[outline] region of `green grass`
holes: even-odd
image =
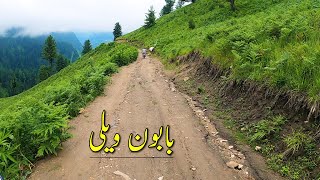
[[[80,109],[97,96],[103,92],[104,86],[108,81],[110,75],[118,71],[118,67],[128,64],[136,60],[138,53],[137,49],[128,45],[111,43],[109,45],[104,44],[82,57],[74,63],[31,89],[13,97],[0,99],[0,174],[7,179],[18,179],[25,178],[31,171],[30,164],[38,159],[50,154],[56,154],[61,147],[61,142],[72,136],[67,132],[69,119],[78,115]]]
[[[187,55],[195,51],[199,52],[206,58],[210,58],[212,65],[230,73],[226,79],[230,81],[242,82],[246,81],[265,86],[277,91],[296,95],[301,99],[305,99],[309,108],[318,111],[317,104],[320,104],[320,0],[240,0],[236,1],[237,10],[233,13],[227,0],[198,0],[197,2],[177,10],[158,19],[155,26],[147,29],[141,28],[123,37],[146,47],[156,46],[155,51],[168,64],[178,64],[177,57]],[[319,143],[311,139],[312,135],[310,130],[287,132],[284,128],[290,126],[290,121],[283,117],[278,116],[250,123],[243,127],[231,120],[226,120],[224,124],[235,131],[234,137],[242,142],[250,144],[253,148],[257,145],[262,147],[261,153],[266,157],[269,166],[283,175],[292,179],[302,179],[319,178],[319,149],[315,146]],[[203,88],[195,86],[191,94],[195,95],[204,92]],[[284,158],[283,154],[286,150],[294,152],[290,158]],[[303,154],[297,153],[303,150]],[[233,119],[226,117],[222,119]]]
[[[320,1],[316,0],[270,0],[266,1],[254,0],[242,0],[236,1],[237,9],[236,13],[230,11],[228,2],[224,0],[199,0],[199,1],[178,10],[157,20],[156,25],[148,29],[142,28],[126,35],[125,38],[143,43],[148,47],[156,45],[156,51],[162,58],[170,60],[180,56],[188,54],[194,51],[200,51],[204,57],[212,57],[212,63],[224,70],[230,70],[231,74],[228,78],[231,80],[244,81],[249,80],[285,91],[302,94],[311,104],[319,102],[320,98],[320,21]],[[190,21],[194,22],[195,28],[189,28]]]

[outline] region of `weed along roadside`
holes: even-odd
[[[318,10],[319,2],[313,1],[296,2],[290,1],[267,1],[262,4],[257,1],[236,1],[237,9],[233,14],[226,8],[227,2],[213,2],[209,0],[201,0],[177,11],[160,18],[152,28],[138,30],[124,36],[128,41],[143,47],[150,47],[155,45],[156,53],[170,69],[175,71],[177,75],[172,78],[180,89],[199,101],[213,118],[213,123],[219,126],[225,136],[231,136],[243,149],[247,145],[251,148],[252,160],[261,160],[251,164],[257,167],[257,172],[263,175],[266,168],[272,169],[281,176],[292,179],[320,179],[320,174],[319,103],[319,95],[320,89],[318,85],[319,76],[319,39],[318,22],[320,15]],[[264,159],[256,158],[259,153]],[[297,14],[292,17],[291,13]]]
[[[0,6],[7,17],[0,21],[0,179],[23,179],[38,180],[73,179],[180,180],[191,179],[212,180],[253,179],[274,180],[320,180],[320,0],[181,0],[135,1],[125,0],[110,2],[72,1],[64,2],[32,0],[28,3],[14,2],[20,0],[11,0]],[[27,18],[22,25],[17,15]],[[112,22],[119,19],[124,22]]]
[[[118,71],[118,67],[130,64],[137,59],[138,53],[136,48],[123,44],[110,43],[101,45],[84,56],[73,64],[31,89],[11,98],[11,101],[7,104],[2,104],[7,102],[1,100],[0,133],[0,144],[1,146],[0,153],[4,161],[0,163],[0,172],[4,172],[2,175],[8,179],[18,179],[27,177],[32,170],[35,161],[52,154],[57,154],[62,147],[61,143],[71,137],[72,135],[68,133],[69,126],[68,125],[70,118],[77,116],[81,108],[86,105],[103,92],[105,84],[109,82],[109,76]]]
[[[320,154],[318,140],[317,138],[319,125],[316,119],[307,121],[309,111],[300,110],[294,112],[290,106],[284,106],[283,98],[276,102],[274,96],[266,95],[264,90],[249,90],[243,87],[236,87],[230,88],[224,76],[213,78],[216,74],[212,74],[212,68],[208,68],[203,61],[203,57],[191,55],[190,56],[180,57],[180,65],[176,66],[176,73],[172,78],[179,90],[188,94],[196,101],[201,108],[206,110],[206,114],[216,126],[220,134],[235,143],[237,148],[244,152],[251,166],[256,172],[258,177],[262,179],[273,179],[277,177],[266,169],[271,169],[277,172],[281,175],[296,179],[318,177],[319,173],[319,166],[318,168]],[[259,158],[261,154],[265,159]],[[192,60],[197,58],[199,62]]]

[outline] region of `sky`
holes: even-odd
[[[53,32],[112,32],[116,22],[120,22],[123,32],[130,32],[140,27],[144,24],[145,14],[151,6],[153,6],[158,18],[161,8],[165,5],[165,0],[0,0],[0,34],[2,34],[8,29],[14,27],[23,27],[25,30],[25,34],[32,35],[38,35]]]

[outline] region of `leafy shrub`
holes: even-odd
[[[102,92],[108,78],[104,76],[117,72],[118,66],[111,62],[115,52],[125,59],[125,65],[136,60],[139,51],[128,45],[111,43],[107,45],[103,44],[87,54],[71,65],[29,90],[19,95],[5,99],[1,99],[0,104],[0,172],[7,179],[24,179],[31,171],[30,164],[40,158],[50,154],[56,154],[61,147],[61,142],[72,136],[67,133],[69,118],[77,116],[80,108],[84,107],[87,103],[91,101]]]
[[[104,66],[106,67],[103,67],[104,71],[104,75],[107,76],[108,76],[114,73],[118,72],[118,66],[116,64],[112,63],[109,63]]]
[[[294,154],[300,150],[304,150],[306,146],[307,145],[312,143],[312,141],[310,137],[306,134],[304,133],[300,130],[296,131],[294,131],[291,135],[285,138],[284,141],[286,144],[289,151],[290,149],[293,153]]]
[[[35,148],[36,152],[36,157],[41,157],[45,155],[52,154],[57,154],[57,150],[61,147],[61,142],[65,140],[69,136],[66,131],[68,126],[67,121],[69,117],[66,110],[65,106],[61,105],[46,104],[41,102],[34,105],[36,106],[28,108],[21,114],[21,121],[25,120],[24,125],[19,127],[22,128],[18,130],[20,135],[23,135],[21,143],[20,148],[23,149]],[[24,127],[31,127],[30,131],[26,131]],[[20,132],[23,131],[23,133]]]
[[[7,177],[9,176],[13,176],[18,173],[19,173],[17,164],[17,160],[13,157],[18,147],[19,146],[14,145],[11,143],[14,138],[12,134],[9,132],[4,131],[0,131],[0,160],[1,158],[0,167],[0,172],[4,172],[6,174],[0,174]],[[5,169],[9,169],[9,171],[4,171]]]
[[[281,116],[277,116],[270,120],[262,120],[255,124],[250,128],[250,133],[249,131],[250,137],[250,142],[259,142],[263,141],[270,140],[276,136],[277,135],[278,135],[281,130],[281,126],[285,124],[286,120],[285,118]]]
[[[117,63],[116,64],[119,66],[123,66],[127,65],[135,60],[138,55],[138,51],[134,48],[122,48],[126,45],[118,45],[112,50],[111,55],[112,53],[111,62]]]
[[[203,0],[180,9],[169,16],[161,17],[157,22],[154,28],[148,30],[140,29],[124,36],[126,39],[142,41],[147,46],[152,46],[157,43],[157,52],[166,60],[176,59],[177,56],[185,55],[194,51],[199,51],[207,58],[213,58],[212,63],[224,70],[230,72],[230,80],[244,81],[248,80],[257,82],[271,87],[275,87],[283,91],[298,92],[305,95],[310,104],[319,103],[320,99],[320,72],[316,69],[320,66],[319,55],[320,49],[319,44],[320,30],[319,32],[320,10],[319,12],[320,2],[312,0],[298,1],[280,0],[266,1],[262,2],[257,0],[244,0],[236,3],[240,10],[235,13],[230,13],[229,5],[220,1]],[[193,31],[183,31],[183,24],[188,26]],[[195,29],[194,22],[197,22]],[[215,7],[212,11],[211,7]]]

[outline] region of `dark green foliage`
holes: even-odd
[[[145,28],[149,28],[155,25],[156,21],[155,11],[151,5],[151,8],[149,9],[147,14],[146,15],[145,24],[144,26]]]
[[[132,48],[124,48],[121,46],[126,46],[121,44],[112,50],[112,54],[111,61],[115,63],[119,66],[124,66],[129,64],[136,59],[133,57],[137,57],[138,53],[137,51],[136,51]]]
[[[229,0],[230,4],[231,10],[234,11],[236,10],[235,1],[236,0]]]
[[[45,80],[50,77],[51,69],[52,68],[42,65],[39,70],[39,81],[41,82]]]
[[[269,154],[267,164],[273,169],[277,171],[283,175],[288,177],[293,180],[308,179],[313,179],[318,175],[309,173],[318,168],[320,161],[320,154],[317,147],[316,142],[307,134],[306,134],[301,130],[294,131],[282,140],[286,145],[286,149],[284,153],[276,154]]]
[[[249,138],[250,142],[255,143],[260,143],[266,141],[271,140],[277,136],[278,136],[280,132],[282,129],[281,127],[285,124],[286,120],[286,119],[281,116],[277,116],[279,117],[274,117],[273,119],[267,120],[262,120],[257,123],[258,124],[251,125],[253,126],[249,128]]]
[[[114,39],[115,41],[118,37],[122,36],[122,28],[119,22],[118,21],[115,25],[115,27],[113,31]]]
[[[8,91],[3,87],[2,86],[0,83],[0,98],[5,97],[9,96],[8,95]]]
[[[68,118],[78,116],[80,108],[84,107],[87,103],[91,101],[103,91],[104,86],[108,80],[108,76],[117,71],[118,66],[111,62],[115,53],[124,58],[128,63],[136,60],[138,53],[136,49],[128,45],[111,43],[107,45],[103,44],[90,52],[90,56],[84,56],[76,62],[50,77],[31,89],[13,97],[1,99],[0,104],[0,173],[7,179],[23,179],[32,171],[29,167],[31,162],[35,162],[39,158],[51,154],[56,154],[61,147],[61,143],[71,136],[67,133],[68,125]]]
[[[42,54],[43,59],[47,60],[50,64],[50,67],[53,68],[53,63],[55,59],[57,56],[57,50],[56,43],[52,35],[49,35],[45,42],[43,49]]]
[[[189,24],[189,29],[195,29],[196,25],[195,27],[195,23],[193,19],[191,19],[190,21],[189,19],[188,26]]]
[[[91,51],[92,50],[92,46],[90,40],[86,40],[84,44],[83,51],[82,50],[82,55],[84,55]]]
[[[173,7],[175,3],[175,0],[165,0],[166,4],[162,9],[160,13],[160,16],[164,16],[164,15],[168,14],[173,11]]]
[[[118,72],[118,68],[117,64],[113,63],[111,63],[107,64],[104,68],[105,70],[104,71],[104,75],[107,76],[108,76],[114,73]]]
[[[174,65],[179,56],[188,55],[196,51],[206,58],[211,59],[213,66],[223,71],[228,72],[228,76],[223,78],[223,81],[250,82],[250,86],[255,84],[259,87],[269,87],[274,92],[294,94],[290,100],[297,99],[297,104],[305,102],[304,107],[314,105],[310,110],[319,111],[320,95],[320,60],[320,23],[320,1],[310,0],[274,0],[268,1],[254,0],[246,0],[236,1],[236,7],[234,12],[230,10],[230,0],[217,1],[209,0],[199,0],[195,3],[191,4],[158,19],[156,24],[150,29],[141,28],[124,36],[128,39],[140,41],[147,47],[157,44],[157,53],[164,59],[165,63]],[[290,136],[290,128],[296,128],[301,122],[289,121],[284,122],[280,119],[267,118],[258,122],[254,120],[248,124],[239,123],[239,127],[233,129],[240,138],[254,147],[257,145],[262,147],[261,153],[268,158],[269,167],[292,179],[318,179],[320,165],[319,140],[313,141],[315,131],[318,127],[310,127],[304,124],[308,129],[301,131],[294,130]],[[191,17],[196,23],[196,28],[192,31],[187,27]],[[304,119],[298,119],[303,123]],[[283,134],[289,135],[284,138]],[[288,149],[290,153],[285,153]]]
[[[60,53],[57,58],[56,65],[56,71],[58,72],[69,65],[70,63],[70,61],[62,55]]]
[[[39,69],[41,65],[48,65],[49,63],[43,60],[41,56],[43,47],[47,36],[42,36],[33,37],[23,36],[6,36],[4,37],[0,36],[0,81],[1,85],[0,92],[0,97],[12,96],[20,93],[27,89],[31,88],[39,82],[38,77]],[[62,54],[69,59],[73,61],[79,58],[77,50],[68,42],[62,41],[59,37],[60,41],[57,38],[59,33],[54,33],[54,37],[57,41],[57,51]],[[17,86],[14,91],[11,88],[11,81],[15,77],[17,84]]]
[[[319,1],[310,0],[302,1],[291,1],[287,0],[275,1],[264,1],[264,4],[257,0],[252,1],[246,0],[240,1],[236,1],[238,10],[231,13],[229,7],[230,1],[223,1],[201,0],[196,2],[159,19],[154,28],[147,30],[142,28],[134,32],[127,34],[125,38],[142,41],[147,46],[152,46],[157,42],[157,51],[164,59],[174,59],[178,56],[185,55],[194,51],[200,51],[204,57],[214,57],[212,63],[219,68],[230,72],[229,80],[244,81],[254,81],[264,85],[277,88],[284,92],[297,92],[304,95],[308,100],[310,104],[314,104],[319,103],[320,99],[319,93],[320,89],[320,74],[318,68],[320,64],[318,60],[320,56],[319,38],[320,34],[318,22],[320,21]],[[191,16],[196,23],[196,28],[192,31],[184,31],[180,29],[188,24]],[[213,5],[215,8],[211,10]]]

